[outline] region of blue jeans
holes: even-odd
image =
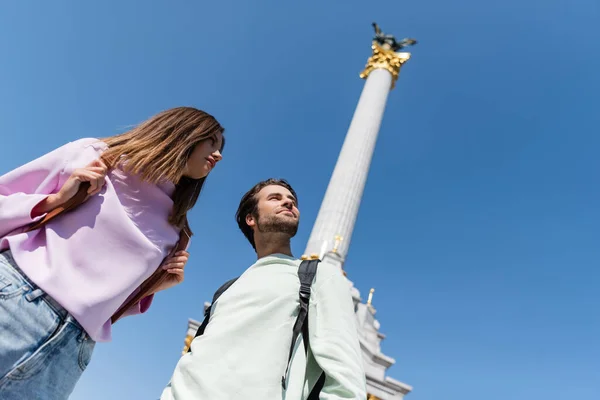
[[[89,363],[95,343],[68,312],[24,276],[16,264],[9,250],[0,254],[0,400],[22,400],[26,399],[61,400],[69,397],[81,375]]]

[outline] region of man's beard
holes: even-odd
[[[298,220],[296,219],[279,218],[275,214],[274,216],[262,217],[258,216],[257,221],[257,228],[259,232],[264,233],[278,233],[287,234],[291,238],[295,236],[297,232],[298,228]]]

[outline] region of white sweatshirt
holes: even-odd
[[[169,384],[162,393],[161,400],[194,400],[199,399],[222,400],[305,400],[323,370],[327,376],[320,400],[347,399],[366,399],[366,383],[349,284],[338,267],[324,260],[319,264],[310,299],[309,316],[309,334],[310,350],[306,358],[301,334],[296,344],[286,390],[283,389],[281,379],[285,372],[291,342],[292,330],[299,308],[299,280],[297,272],[300,261],[284,255],[277,254],[262,258],[244,272],[241,276],[213,305],[210,321],[204,334],[192,341],[191,351],[180,359]]]

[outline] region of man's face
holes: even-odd
[[[300,212],[298,211],[296,200],[290,191],[284,187],[279,185],[269,185],[260,190],[256,195],[257,203],[257,211],[256,215],[248,215],[245,222],[252,228],[262,233],[269,232],[274,232],[285,233],[292,237],[296,234],[298,228]]]

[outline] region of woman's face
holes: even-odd
[[[220,150],[222,149],[223,138],[222,133],[219,133],[214,136],[203,141],[197,144],[193,150],[187,162],[183,175],[193,179],[198,179],[206,177],[210,172],[222,158]]]

